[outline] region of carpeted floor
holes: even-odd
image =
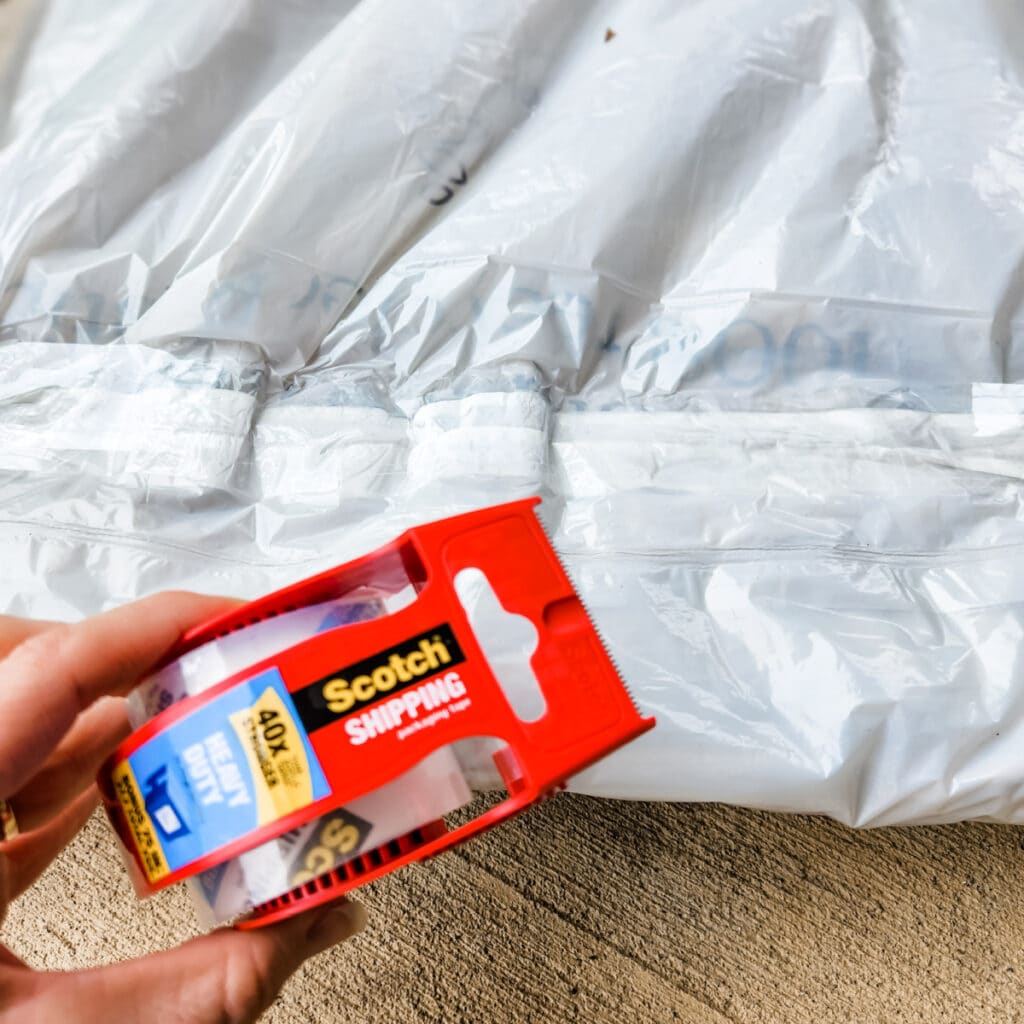
[[[605,1021],[764,1022],[1010,1022],[1024,1018],[1024,831],[982,824],[857,833],[827,822],[713,807],[615,803],[564,796],[446,857],[389,878],[363,893],[371,924],[354,942],[312,961],[291,983],[266,1020],[276,1022],[403,1022]],[[4,935],[15,950],[39,967],[66,968],[126,957],[170,944],[194,930],[185,894],[173,891],[143,905],[134,901],[104,821],[97,817],[38,885],[13,908]]]

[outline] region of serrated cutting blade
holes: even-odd
[[[569,568],[564,553],[555,545],[550,536],[545,530],[551,548],[560,567],[573,589],[591,627],[613,667],[624,690],[638,715],[643,715],[640,707],[604,635],[595,620],[581,593],[578,582],[573,572]]]

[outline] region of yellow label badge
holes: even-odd
[[[127,761],[122,761],[113,772],[114,788],[128,824],[147,879],[152,883],[158,881],[170,872],[154,825],[146,809],[138,784],[131,767]]]
[[[299,729],[279,693],[269,686],[252,705],[230,714],[230,721],[245,751],[253,779],[257,802],[259,825],[265,825],[313,802],[313,782],[308,759]]]

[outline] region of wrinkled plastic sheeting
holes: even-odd
[[[598,795],[730,802],[830,815],[860,825],[986,818],[1022,822],[1024,572],[1021,299],[1024,289],[1024,12],[1017,3],[795,0],[635,3],[312,2],[195,4],[8,1],[0,98],[0,604],[11,612],[73,619],[170,585],[250,597],[365,551],[418,521],[537,492],[551,533],[642,707],[660,717],[656,731],[578,779],[575,788]]]

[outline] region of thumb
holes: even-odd
[[[43,987],[55,1007],[78,1006],[80,1024],[99,1024],[115,1020],[122,1024],[151,1024],[154,1020],[172,1024],[249,1024],[271,1005],[287,978],[308,958],[359,933],[365,925],[365,910],[359,903],[345,902],[304,914],[266,928],[251,930],[221,929],[177,948],[118,965],[62,976],[60,985]],[[39,1019],[50,1020],[44,1012]]]

